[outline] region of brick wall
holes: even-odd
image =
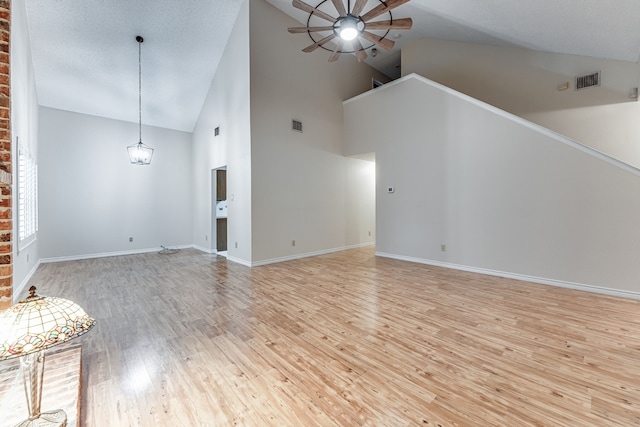
[[[12,173],[11,156],[10,97],[10,59],[9,54],[10,40],[11,0],[0,0],[0,170]],[[12,303],[13,273],[12,254],[12,231],[13,227],[12,214],[12,195],[11,186],[0,182],[0,309],[9,307]]]

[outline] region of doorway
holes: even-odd
[[[214,202],[212,209],[214,221],[213,225],[215,232],[215,249],[217,254],[223,256],[227,257],[227,190],[226,167],[222,167],[214,170],[213,176],[216,185],[212,186],[214,193],[212,198]]]

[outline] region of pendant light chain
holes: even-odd
[[[142,37],[138,40],[139,46],[139,141],[142,142],[141,135],[141,45],[143,41]]]

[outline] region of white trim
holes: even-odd
[[[199,245],[195,245],[195,244],[191,246],[191,247],[197,250],[204,252],[208,254],[215,254],[216,252],[216,250],[211,248],[207,248]]]
[[[154,248],[150,248],[128,251],[123,251],[89,254],[68,256],[48,258],[44,258],[40,259],[39,263],[50,263],[70,261],[89,259],[108,257],[139,254],[155,252],[159,252],[164,248],[160,247],[156,247]],[[184,249],[193,248],[193,245],[180,245],[176,246],[171,246],[171,249]]]
[[[344,101],[343,105],[360,99],[361,98],[373,95],[409,80],[414,79],[440,90],[448,94],[480,107],[497,115],[504,117],[521,125],[545,135],[557,141],[608,163],[619,168],[640,177],[640,169],[637,168],[583,144],[552,131],[551,130],[491,105],[428,79],[415,73],[411,73],[401,78],[385,84],[374,91],[369,91]]]
[[[229,261],[240,264],[247,267],[251,268],[252,266],[250,262],[243,259],[228,256],[225,258]]]
[[[341,247],[328,249],[324,250],[304,253],[289,256],[270,259],[253,262],[249,265],[252,267],[260,266],[270,264],[293,260],[310,257],[343,251],[358,248],[366,247],[375,245],[375,242],[368,242],[364,243]]]
[[[375,245],[375,242],[368,242],[359,244],[336,248],[293,255],[289,256],[270,259],[253,262],[230,256],[226,256],[227,260],[250,268],[265,265],[287,261],[299,259],[342,251]],[[216,254],[215,250],[209,250],[197,245],[193,245],[192,247],[203,252],[207,253]]]
[[[626,291],[603,287],[551,279],[493,270],[449,263],[431,260],[379,252],[375,251],[376,256],[429,265],[482,274],[507,278],[524,281],[553,286],[608,295],[613,296],[640,300],[640,293],[631,291]]]
[[[18,286],[13,288],[12,294],[13,304],[17,304],[21,299],[19,296],[25,289],[28,283],[40,265],[42,261],[38,260],[23,280]]]

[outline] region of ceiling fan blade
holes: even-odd
[[[383,14],[390,11],[399,6],[408,2],[410,0],[387,0],[386,4],[381,4],[376,7],[372,9],[360,18],[365,22]]]
[[[362,11],[368,0],[356,0],[355,4],[352,10],[351,9],[351,14],[355,16],[359,16]]]
[[[343,0],[332,0],[332,2],[333,4],[340,16],[344,16],[347,15],[347,12],[344,5]]]
[[[326,37],[303,49],[302,51],[306,53],[312,52],[321,46],[332,40],[336,37],[335,34],[330,34],[330,35]]]
[[[333,26],[322,26],[320,27],[292,27],[288,28],[288,32],[292,33],[293,34],[310,32],[314,32],[327,31],[333,30]]]
[[[363,47],[360,41],[356,38],[355,40],[354,38],[354,48],[356,56],[358,62],[362,62],[366,60],[368,56]]]
[[[395,43],[391,40],[386,38],[382,38],[372,33],[363,30],[361,36],[370,42],[375,44],[387,50],[391,50]]]
[[[312,14],[318,17],[326,20],[331,22],[335,22],[337,18],[335,18],[300,0],[292,0],[292,6],[299,9]]]
[[[343,40],[339,39],[331,55],[330,56],[328,61],[331,62],[337,61],[341,53],[341,49],[343,45]]]
[[[403,29],[411,29],[412,25],[412,18],[402,18],[400,19],[389,20],[383,21],[379,21],[366,23],[365,28],[371,30],[380,30]]]

